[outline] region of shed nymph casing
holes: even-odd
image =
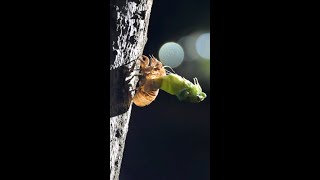
[[[147,56],[144,55],[138,59],[142,62],[140,64],[140,68],[142,76],[140,79],[138,88],[133,99],[134,104],[140,107],[143,107],[148,105],[155,100],[159,92],[159,89],[161,85],[161,77],[166,76],[166,71],[163,66],[162,63],[152,56],[150,60]]]

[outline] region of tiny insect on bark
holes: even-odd
[[[151,59],[144,55],[138,59],[141,61],[140,65],[141,77],[139,81],[139,86],[132,100],[133,100],[134,104],[140,107],[146,106],[153,102],[156,98],[158,94],[160,89],[172,95],[175,95],[180,101],[184,101],[193,103],[197,103],[202,101],[206,98],[206,94],[203,92],[201,87],[198,82],[197,78],[194,78],[194,83],[193,83],[186,79],[178,75],[168,66],[163,66],[163,64],[154,57],[150,56]],[[170,68],[174,72],[171,72],[165,69],[166,67]]]

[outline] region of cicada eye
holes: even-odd
[[[190,92],[188,91],[185,93],[188,95],[190,95]]]

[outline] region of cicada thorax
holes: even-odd
[[[166,72],[161,62],[156,59],[157,58],[151,57],[151,62],[147,56],[142,56],[141,61],[140,67],[142,75],[142,77],[140,80],[138,90],[137,90],[133,99],[134,104],[141,107],[148,105],[155,100],[159,92],[159,89],[161,85],[161,77],[166,76]]]

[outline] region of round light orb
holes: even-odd
[[[197,40],[196,43],[196,48],[197,52],[202,58],[206,59],[210,59],[210,33],[205,33],[201,35],[200,35]]]
[[[182,62],[184,58],[184,53],[183,48],[178,44],[173,42],[169,42],[162,45],[162,46],[159,51],[159,58],[161,62],[165,65],[169,66],[173,68],[178,67]]]
[[[196,49],[196,42],[197,38],[203,33],[197,32],[193,32],[195,33],[190,34],[179,39],[178,43],[182,45],[182,46],[185,51],[185,56],[184,60],[187,61],[196,61],[200,59],[201,58],[198,53]]]

